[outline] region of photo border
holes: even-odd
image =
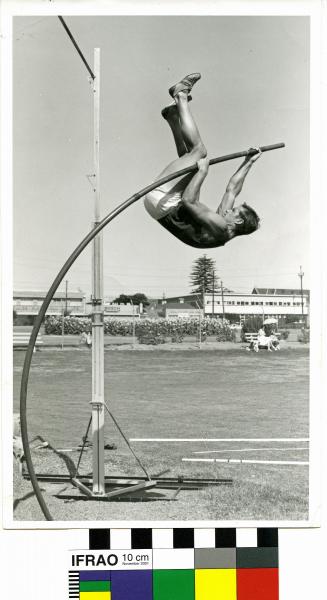
[[[322,223],[320,217],[324,210],[320,192],[321,186],[321,104],[321,25],[322,3],[318,0],[304,0],[300,2],[286,2],[279,0],[263,2],[253,1],[222,1],[196,2],[168,0],[158,3],[134,0],[130,1],[118,0],[114,2],[88,1],[69,2],[64,0],[55,2],[4,1],[2,5],[1,106],[1,198],[2,270],[1,305],[2,337],[1,341],[2,407],[3,527],[13,529],[75,529],[96,527],[107,525],[118,527],[171,527],[172,521],[137,521],[133,520],[115,521],[17,521],[13,519],[13,500],[12,431],[11,427],[13,404],[12,400],[13,392],[12,376],[13,368],[12,351],[12,305],[13,273],[12,269],[13,251],[12,243],[13,207],[6,199],[12,197],[13,188],[12,177],[12,121],[13,117],[12,98],[12,20],[14,16],[57,16],[59,11],[63,16],[131,15],[172,16],[182,15],[243,16],[310,16],[310,144],[311,266],[312,291],[310,301],[310,313],[318,317],[311,318],[310,381],[310,419],[309,518],[302,521],[267,521],[253,520],[203,521],[193,520],[173,521],[174,526],[203,527],[213,526],[226,527],[277,527],[281,528],[316,527],[320,524],[321,451],[323,382],[322,373],[324,339],[321,333],[323,318],[322,258],[321,247],[323,240]]]

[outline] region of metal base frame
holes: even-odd
[[[159,477],[153,480],[140,476],[105,476],[105,492],[102,494],[95,494],[92,490],[92,475],[88,474],[77,477],[72,477],[67,474],[54,474],[40,473],[36,475],[39,482],[71,484],[77,490],[70,492],[64,491],[54,495],[59,499],[106,501],[131,501],[135,502],[144,501],[174,501],[181,490],[199,490],[206,487],[221,485],[225,485],[229,486],[233,484],[233,479],[211,479],[175,477]],[[156,490],[174,490],[173,496],[157,496],[150,493]],[[30,479],[29,474],[25,472],[23,475],[25,479]]]

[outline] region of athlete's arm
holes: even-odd
[[[257,150],[256,154],[250,155],[249,153],[239,168],[234,174],[229,181],[227,186],[226,191],[217,210],[217,213],[223,215],[225,211],[233,208],[235,201],[236,197],[238,196],[242,189],[244,181],[249,171],[256,160],[261,156],[261,152],[259,148],[251,149],[249,150]]]
[[[220,215],[211,210],[206,206],[199,202],[189,202],[186,200],[182,200],[182,203],[185,210],[195,222],[204,227],[213,234],[217,234],[222,232],[226,230],[226,222],[224,218]]]
[[[215,233],[226,229],[226,223],[223,217],[211,210],[205,205],[199,202],[200,190],[203,182],[207,175],[209,167],[209,159],[205,158],[198,161],[198,170],[185,189],[182,196],[182,205],[186,211],[194,221]]]
[[[185,189],[182,196],[182,202],[186,204],[193,204],[199,202],[200,190],[203,183],[208,173],[209,167],[209,159],[203,158],[197,162],[198,167],[197,171],[188,184]]]

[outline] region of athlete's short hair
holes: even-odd
[[[236,223],[234,231],[235,231],[235,235],[242,235],[249,234],[255,231],[259,228],[260,224],[260,219],[256,212],[250,206],[244,203],[240,207],[240,214],[243,219],[243,223]]]

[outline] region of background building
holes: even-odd
[[[130,303],[128,304],[119,304],[111,303],[108,301],[104,300],[104,317],[111,317],[120,319],[123,318],[140,318],[142,313],[143,313],[143,309],[142,304],[138,305],[134,305]]]
[[[191,304],[186,302],[181,303],[179,302],[169,302],[163,306],[163,316],[168,319],[181,318],[197,318],[201,314],[203,314],[203,309],[194,307],[195,306]]]
[[[242,322],[246,317],[253,316],[273,317],[283,322],[306,322],[309,312],[309,295],[303,293],[303,298],[298,290],[285,290],[279,289],[274,290],[270,289],[262,292],[260,288],[255,288],[251,294],[226,293],[220,294],[204,294],[204,312],[205,316],[225,316],[228,320]]]
[[[75,292],[61,292],[57,291],[51,301],[47,311],[47,315],[61,315],[65,312],[75,316],[84,316],[86,311],[86,298],[84,292],[79,291]],[[13,296],[13,308],[17,316],[17,322],[25,321],[31,323],[33,322],[46,296],[46,292],[40,291],[14,291]]]
[[[89,315],[92,311],[92,306],[86,299],[84,292],[68,292],[56,292],[50,303],[46,314],[50,316],[60,316],[63,314],[75,316],[84,316]],[[38,291],[14,291],[13,298],[13,308],[16,314],[16,324],[32,324],[46,296],[46,292]],[[138,305],[129,304],[114,304],[105,299],[104,302],[104,317],[129,318],[139,318],[143,312],[143,308],[142,304]]]
[[[300,290],[294,289],[266,288],[254,288],[251,293],[245,294],[225,290],[213,293],[206,293],[202,296],[192,294],[183,296],[158,300],[158,304],[165,308],[166,317],[172,310],[176,311],[179,306],[180,314],[191,315],[191,311],[185,311],[183,307],[187,304],[196,310],[200,304],[205,317],[224,317],[232,322],[241,323],[245,318],[253,316],[275,317],[281,325],[294,322],[301,323],[308,323],[310,295],[309,290],[303,290],[302,295]]]

